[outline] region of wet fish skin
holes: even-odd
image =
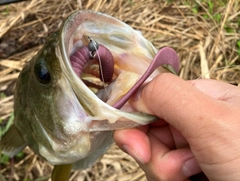
[[[59,159],[61,163],[70,163],[74,162],[80,158],[90,154],[92,150],[98,146],[91,146],[90,137],[95,137],[96,135],[100,138],[97,144],[102,143],[106,138],[105,134],[111,138],[111,131],[107,132],[94,133],[84,133],[84,123],[74,122],[70,125],[64,121],[65,113],[61,111],[61,107],[65,107],[67,112],[75,111],[76,106],[74,106],[74,102],[78,105],[77,99],[68,82],[63,76],[59,61],[54,52],[58,41],[58,33],[53,34],[40,52],[31,60],[27,66],[25,66],[19,77],[16,88],[14,111],[15,109],[15,125],[20,131],[29,146],[37,153],[44,156],[46,158],[53,164],[59,164]],[[46,84],[41,84],[37,79],[35,68],[38,64],[46,66],[51,76],[50,82]],[[69,150],[76,153],[77,156],[69,159]],[[53,156],[58,153],[57,161]],[[73,139],[69,139],[70,136]]]
[[[154,116],[138,112],[129,112],[115,109],[98,98],[96,94],[92,92],[74,72],[70,66],[69,57],[74,43],[70,41],[77,28],[84,22],[88,25],[88,21],[94,24],[95,28],[99,26],[108,25],[106,32],[100,31],[102,34],[98,35],[98,31],[86,29],[86,31],[80,30],[80,32],[85,32],[84,36],[92,36],[97,42],[102,43],[112,51],[114,55],[115,67],[119,70],[114,73],[118,76],[122,70],[139,74],[143,73],[140,68],[136,69],[133,64],[138,64],[138,68],[143,62],[143,70],[154,55],[156,51],[152,44],[142,37],[139,33],[120,21],[107,15],[90,11],[78,11],[69,16],[59,31],[51,35],[44,46],[22,70],[17,81],[16,90],[14,98],[14,108],[15,120],[11,130],[17,129],[18,131],[8,131],[0,142],[0,147],[3,152],[13,157],[20,149],[27,145],[36,153],[42,156],[53,165],[60,165],[56,171],[58,175],[65,166],[69,170],[71,164],[76,169],[84,169],[94,164],[97,159],[102,156],[112,143],[112,130],[135,127],[141,124],[147,124],[158,119]],[[129,62],[125,60],[123,64],[128,64],[126,70],[119,58],[130,57],[139,62]],[[153,74],[162,73],[160,69]],[[20,138],[16,144],[16,137]]]

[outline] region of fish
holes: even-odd
[[[151,115],[135,110],[128,101],[136,90],[162,72],[169,72],[177,74],[179,67],[179,59],[177,53],[171,47],[164,47],[158,51],[151,42],[144,38],[140,31],[135,30],[130,26],[119,20],[109,15],[89,10],[80,10],[72,13],[66,19],[59,30],[51,35],[42,48],[23,68],[17,80],[14,98],[14,123],[3,136],[0,142],[1,152],[11,157],[15,155],[27,146],[54,166],[52,174],[52,180],[68,180],[71,169],[84,169],[93,165],[108,149],[113,142],[113,130],[131,128],[148,124],[159,119],[155,115]]]

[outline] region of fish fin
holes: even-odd
[[[51,177],[52,181],[68,181],[72,167],[72,164],[67,164],[65,165],[55,165],[53,170],[52,173]]]
[[[3,135],[1,140],[0,141],[0,148],[1,152],[9,156],[10,157],[12,157],[19,153],[27,144],[27,143],[24,139],[22,135],[21,135],[19,131],[14,124],[13,124],[4,135]]]

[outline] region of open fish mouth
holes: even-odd
[[[0,143],[4,152],[12,156],[27,145],[35,152],[42,156],[52,164],[59,165],[59,171],[68,164],[68,174],[71,168],[86,168],[95,163],[98,158],[102,156],[112,142],[112,130],[129,128],[148,124],[159,119],[153,115],[146,114],[133,109],[128,101],[134,92],[144,83],[149,81],[163,71],[178,72],[179,66],[179,60],[176,52],[167,46],[157,51],[155,47],[138,32],[119,20],[107,15],[91,11],[76,11],[66,19],[59,32],[52,35],[41,50],[23,69],[18,79],[16,87],[14,108],[15,120],[10,130],[4,136]],[[53,176],[59,175],[55,169]]]
[[[61,32],[61,36],[60,49],[64,64],[69,74],[74,77],[80,77],[80,80],[95,94],[102,100],[113,107],[119,109],[123,107],[131,96],[147,79],[151,80],[156,75],[163,72],[165,68],[158,68],[163,64],[170,72],[178,72],[179,66],[178,56],[174,50],[170,48],[164,48],[157,53],[157,51],[153,45],[141,35],[142,34],[124,23],[108,15],[90,11],[78,11],[69,16],[64,25]],[[129,109],[129,106],[125,106],[125,109]],[[74,92],[78,92],[76,88]]]

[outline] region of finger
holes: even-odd
[[[192,154],[191,150],[189,148],[172,150],[168,149],[164,143],[160,141],[157,137],[150,132],[148,134],[151,144],[151,159],[149,163],[144,165],[140,165],[144,171],[150,175],[152,175],[151,177],[157,176],[158,177],[154,180],[170,180],[168,181],[177,180],[184,180],[197,173],[201,172],[201,170],[198,165]]]
[[[147,132],[148,136],[150,134],[152,135],[162,143],[160,144],[164,144],[168,149],[174,149],[176,148],[175,143],[173,139],[173,136],[169,127],[169,125],[164,125],[166,126],[154,127],[150,127],[148,133]]]
[[[216,99],[231,102],[235,102],[233,103],[239,104],[240,98],[239,90],[240,88],[227,83],[209,79],[200,79],[196,80],[193,80],[189,81],[191,84],[192,85],[208,95]]]
[[[182,137],[178,131],[172,128],[171,127],[170,129],[168,124],[164,124],[166,125],[158,126],[152,126],[152,125],[141,127],[136,129],[122,130],[115,131],[114,138],[119,147],[126,151],[125,149],[127,148],[137,150],[137,157],[141,160],[145,160],[143,161],[145,164],[148,159],[144,158],[146,157],[150,157],[144,155],[148,154],[150,145],[149,144],[149,140],[146,136],[150,134],[154,135],[157,139],[169,149],[183,148],[188,146],[186,140]],[[173,133],[170,131],[173,130]]]
[[[148,138],[144,132],[136,128],[137,129],[133,129],[119,130],[114,131],[114,139],[117,145],[124,151],[128,153],[136,160],[138,160],[138,162],[146,163],[150,161],[151,157],[150,147],[150,143]]]
[[[155,122],[154,122],[148,125],[148,129],[147,130],[151,130],[152,128],[156,130],[155,135],[155,136],[169,147],[169,149],[180,148],[184,148],[189,147],[189,146],[186,140],[179,131],[170,125],[165,121],[164,120],[160,120]],[[158,127],[162,127],[165,126],[169,127],[167,131],[167,133],[171,133],[171,136],[170,136],[166,134],[164,135],[162,131],[158,130],[160,128]],[[170,145],[172,142],[174,146],[170,146]],[[167,139],[171,138],[171,142]],[[144,132],[146,133],[146,132],[146,128]],[[146,127],[145,125],[144,127]]]
[[[198,161],[206,175],[219,181],[220,173],[232,173],[236,171],[233,165],[239,164],[237,159],[235,159],[239,154],[239,144],[238,139],[234,139],[240,137],[240,131],[236,131],[240,129],[239,120],[239,106],[234,106],[230,103],[223,100],[218,100],[208,95],[194,86],[174,75],[165,73],[160,75],[155,78],[143,88],[139,95],[135,95],[131,101],[132,106],[136,109],[140,111],[158,116],[166,121],[175,128],[186,138],[195,157]],[[229,160],[233,160],[230,167],[228,165]],[[227,178],[231,175],[223,174],[224,178]],[[217,174],[210,175],[215,172]]]
[[[178,181],[186,180],[188,178],[196,174],[202,172],[191,152],[190,149],[176,149],[178,150],[173,150],[168,152],[163,155],[162,156],[159,152],[155,152],[159,154],[152,155],[152,157],[151,161],[147,164],[143,165],[144,164],[139,163],[140,167],[147,173],[148,177],[152,178],[153,180]]]
[[[151,144],[149,140],[149,136],[151,137],[155,137],[155,139],[159,139],[159,143],[155,142],[154,148],[158,147],[157,143],[158,144],[162,144],[161,149],[154,149],[156,150],[160,153],[164,154],[170,150],[171,149],[175,149],[175,145],[170,131],[168,125],[164,125],[166,126],[154,127],[150,128],[147,132],[147,134],[141,130],[137,129],[133,129],[117,130],[114,133],[114,139],[118,146],[124,151],[128,153],[135,158],[139,162],[144,163],[144,164],[149,162],[151,158]]]
[[[182,136],[180,132],[171,126],[172,125],[166,124],[168,125],[160,126],[154,126],[150,125],[147,134],[151,133],[153,135],[160,141],[164,144],[170,149],[183,148],[189,147],[187,142],[185,138]]]
[[[139,165],[146,173],[149,179],[156,180],[184,180],[187,178],[200,172],[201,170],[193,157],[192,153],[191,153],[190,149],[182,149],[170,151],[170,149],[153,134],[155,132],[149,130],[146,136],[141,130],[135,129],[130,129],[128,130],[118,130],[114,132],[114,138],[119,147],[123,149],[135,159]],[[127,148],[123,145],[129,145]]]
[[[136,159],[140,167],[144,170],[148,177],[152,179],[153,180],[163,180],[167,181],[167,180],[171,181],[173,180],[177,181],[184,180],[197,173],[201,172],[201,170],[198,165],[191,152],[190,149],[179,149],[171,151],[167,146],[163,143],[154,135],[150,132],[147,133],[147,134],[151,143],[151,158],[149,162],[147,163],[143,163]],[[133,158],[135,158],[134,155]]]
[[[173,140],[176,148],[185,148],[189,147],[188,143],[187,141],[177,129],[170,125],[169,128],[171,131]]]
[[[161,118],[165,120],[178,130],[186,138],[200,136],[201,132],[209,129],[209,125],[214,124],[210,121],[215,121],[222,116],[226,117],[227,113],[223,115],[218,112],[225,109],[224,105],[218,102],[214,99],[196,88],[187,82],[183,80],[178,77],[171,74],[163,73],[158,76],[145,86],[140,93],[136,94],[130,102],[134,108],[140,111],[151,114],[156,115]]]

